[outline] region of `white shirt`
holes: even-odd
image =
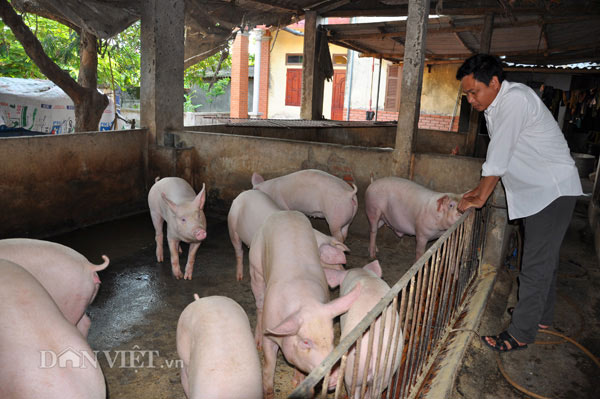
[[[563,134],[549,110],[532,89],[525,85],[504,80],[497,96],[484,112],[490,139],[485,162],[482,167],[482,176],[500,176],[506,192],[509,218],[514,219],[534,215],[560,196],[577,196],[583,194],[578,172]]]

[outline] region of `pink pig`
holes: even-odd
[[[177,351],[184,364],[180,375],[186,396],[190,399],[210,398],[215,399],[234,399],[238,398],[259,399],[263,398],[260,360],[254,341],[248,318],[242,307],[232,299],[221,296],[213,296],[200,298],[195,294],[195,301],[186,306],[179,319],[177,329]]]
[[[274,394],[273,386],[277,352],[281,349],[286,360],[296,367],[295,383],[304,377],[299,371],[308,373],[318,366],[333,349],[334,336],[333,318],[347,311],[360,294],[359,286],[346,295],[329,302],[329,290],[324,272],[320,263],[318,248],[310,222],[306,216],[296,211],[280,211],[274,213],[267,218],[254,236],[250,248],[250,266],[251,284],[257,307],[257,323],[255,333],[255,339],[258,347],[262,344],[264,357],[263,380],[263,389],[265,398],[272,398]],[[329,389],[336,385],[336,371],[331,376]]]
[[[204,183],[201,191],[196,195],[192,187],[183,179],[176,177],[169,177],[161,179],[157,178],[155,183],[149,191],[148,198],[150,213],[155,230],[155,237],[157,246],[156,251],[157,262],[164,261],[163,251],[163,222],[167,221],[167,238],[170,252],[172,271],[176,278],[192,279],[193,270],[196,253],[201,243],[207,236],[206,227],[207,223],[203,209],[205,202],[205,188]],[[187,262],[185,269],[185,276],[181,271],[179,260],[179,245],[182,241],[190,244]]]
[[[311,217],[326,218],[331,234],[337,239],[342,242],[346,239],[349,227],[358,209],[358,203],[356,193],[358,188],[353,183],[351,188],[344,180],[323,171],[314,169],[306,169],[265,181],[260,175],[254,173],[252,177],[253,188],[265,192],[275,201],[280,208],[287,210],[297,210]]]
[[[354,346],[349,352],[345,372],[346,391],[351,395],[352,374],[355,360],[359,362],[356,387],[353,398],[360,398],[364,374],[367,372],[367,385],[364,397],[377,398],[389,383],[392,376],[399,366],[403,345],[402,334],[401,330],[395,345],[393,340],[396,336],[399,328],[398,311],[394,316],[392,308],[388,307],[386,311],[386,321],[383,333],[383,344],[378,363],[377,356],[382,323],[381,316],[377,319],[374,329],[370,332],[365,333],[361,339],[361,349],[360,358],[356,360],[356,350]],[[330,270],[325,270],[328,282],[331,287],[340,285],[340,295],[344,295],[351,291],[357,283],[361,285],[361,292],[359,297],[347,313],[343,314],[340,319],[341,329],[341,339],[348,335],[354,328],[388,292],[391,287],[381,279],[381,269],[379,263],[376,259],[362,268],[355,268],[344,271]],[[368,368],[366,368],[369,337],[370,333],[374,334],[372,352]],[[386,346],[390,346],[387,363],[385,363]],[[377,372],[375,372],[376,364],[379,364]],[[395,361],[391,362],[395,352]]]
[[[265,219],[271,214],[282,210],[268,195],[258,190],[247,190],[238,195],[232,203],[228,216],[228,225],[230,238],[236,254],[236,277],[239,282],[243,277],[243,250],[242,243],[249,246],[256,232]],[[345,251],[349,251],[348,247],[333,237],[325,235],[317,230],[313,229],[318,244],[320,257],[323,267],[334,268],[339,270],[343,270],[342,264],[346,263]]]
[[[0,398],[89,399],[106,399],[106,387],[102,371],[89,344],[73,324],[66,319],[49,294],[35,277],[24,268],[8,260],[0,259],[0,338]]]
[[[370,235],[369,254],[371,258],[375,258],[376,252],[376,240],[377,230],[386,223],[400,238],[405,234],[416,236],[416,259],[420,258],[423,254],[428,241],[439,237],[460,218],[461,214],[458,212],[457,205],[460,200],[461,195],[450,193],[438,193],[406,179],[395,177],[386,177],[371,182],[365,193],[365,207],[370,226]]]
[[[109,258],[103,255],[104,263],[100,265],[95,265],[89,262],[83,255],[72,249],[61,244],[40,240],[20,238],[0,240],[0,258],[7,259],[20,265],[30,272],[42,285],[46,289],[68,321],[76,326],[83,335],[87,336],[91,321],[85,313],[87,306],[92,303],[98,292],[100,281],[97,272],[105,269],[109,263]]]

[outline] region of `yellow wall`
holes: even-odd
[[[429,69],[426,64],[423,73],[423,82],[421,100],[421,108],[420,112],[424,114],[449,115],[453,115],[457,98],[459,102],[456,109],[456,116],[460,111],[460,98],[458,98],[460,83],[455,77],[460,64],[444,64],[432,65]]]
[[[272,49],[270,56],[269,83],[269,93],[268,118],[273,118],[300,119],[300,106],[285,106],[286,78],[286,73],[288,68],[294,68],[301,69],[301,65],[288,66],[285,64],[286,54],[303,54],[303,36],[297,36],[285,31],[272,32],[270,46]],[[330,118],[331,114],[332,90],[332,81],[325,80],[324,95],[323,114],[326,118]],[[330,45],[330,54],[346,54],[347,50],[341,46]],[[335,67],[335,69],[345,70],[345,66]]]

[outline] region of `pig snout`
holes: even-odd
[[[193,233],[195,238],[199,241],[203,240],[206,238],[207,234],[206,230],[202,229],[196,229]]]
[[[330,391],[336,389],[339,371],[337,368],[331,372],[328,383],[328,390]]]

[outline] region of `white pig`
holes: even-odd
[[[203,184],[201,192],[196,195],[192,187],[183,179],[176,177],[168,177],[162,179],[156,178],[155,183],[149,191],[148,198],[150,213],[155,230],[155,237],[157,246],[156,251],[157,262],[164,261],[163,251],[163,222],[167,221],[167,237],[169,248],[173,275],[178,279],[182,278],[191,280],[192,276],[196,253],[201,243],[207,236],[206,228],[207,224],[203,209],[205,202],[205,185]],[[188,259],[185,268],[185,276],[182,272],[179,263],[179,246],[181,241],[189,243]]]
[[[353,183],[351,188],[344,180],[323,171],[314,169],[306,169],[265,181],[263,177],[255,173],[252,177],[253,188],[265,192],[275,201],[280,208],[287,210],[297,210],[311,217],[326,218],[332,236],[342,242],[346,239],[349,227],[358,209],[357,188]]]
[[[243,277],[243,250],[242,243],[249,246],[256,232],[264,220],[273,213],[282,210],[268,195],[258,190],[247,190],[238,195],[232,203],[228,216],[228,223],[229,235],[236,254],[236,277],[239,282]],[[313,229],[318,244],[320,257],[323,267],[338,269],[343,271],[343,266],[346,262],[345,251],[349,251],[348,247],[333,237],[324,234],[315,229]]]
[[[177,328],[177,351],[184,364],[181,373],[182,384],[186,395],[189,399],[237,399],[241,398],[258,399],[263,398],[260,360],[255,344],[247,315],[241,306],[232,299],[221,296],[213,296],[200,298],[195,294],[195,300],[186,307],[180,316]]]
[[[262,344],[264,357],[263,378],[263,389],[265,398],[272,398],[274,394],[273,386],[277,352],[281,349],[286,360],[296,368],[295,383],[300,381],[301,372],[308,373],[318,366],[333,349],[334,336],[333,318],[347,311],[360,293],[359,286],[346,295],[329,302],[329,290],[323,269],[320,263],[317,245],[310,222],[306,216],[296,211],[280,211],[274,213],[267,218],[255,235],[250,247],[250,266],[251,284],[257,307],[257,320],[255,339],[258,347]],[[331,377],[329,388],[335,387],[337,373],[333,372]]]
[[[86,257],[74,250],[58,243],[40,240],[21,238],[0,240],[0,258],[9,260],[20,265],[29,271],[42,285],[46,289],[68,321],[76,326],[83,335],[87,336],[91,321],[85,313],[87,306],[92,303],[98,292],[100,281],[97,272],[105,269],[109,263],[109,258],[103,255],[104,263],[99,265],[95,265],[89,262]]]
[[[360,398],[361,389],[365,389],[365,398],[378,398],[399,366],[403,345],[402,332],[398,332],[399,325],[398,312],[394,315],[391,306],[386,309],[386,319],[379,362],[377,362],[379,340],[381,329],[381,315],[377,319],[373,331],[365,333],[361,339],[361,348],[354,398]],[[341,339],[348,335],[354,328],[381,299],[390,289],[389,285],[381,279],[381,269],[379,263],[377,259],[361,268],[355,268],[344,271],[330,270],[325,270],[330,287],[340,286],[340,295],[344,295],[351,291],[357,283],[361,285],[361,293],[348,312],[342,315],[340,319],[341,331]],[[352,377],[357,347],[353,347],[348,354],[345,372],[345,382],[348,395],[351,395]],[[374,334],[372,352],[367,373],[366,387],[361,387],[366,368],[369,336],[372,332]],[[387,364],[385,360],[387,347],[389,347]],[[395,362],[391,361],[395,354]],[[377,372],[374,371],[379,363]],[[398,333],[398,340],[394,340]]]
[[[48,293],[35,277],[21,266],[0,258],[0,340],[0,398],[31,399],[102,399],[106,398],[106,387],[102,370],[86,340],[75,327],[66,319]]]
[[[385,177],[371,182],[365,193],[365,207],[370,226],[369,256],[374,259],[376,255],[376,237],[378,229],[386,223],[400,238],[405,234],[416,236],[416,259],[420,258],[423,254],[428,241],[439,237],[461,217],[457,207],[461,195],[450,193],[438,193],[409,180],[397,177]]]

